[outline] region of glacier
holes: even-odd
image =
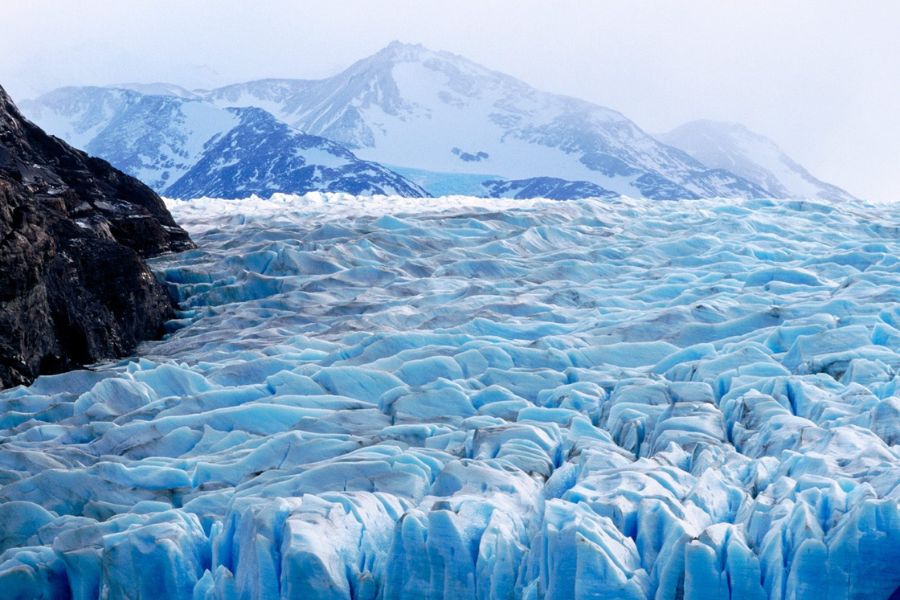
[[[431,599],[900,599],[900,219],[892,206],[794,201],[709,199],[676,203],[626,199],[546,200],[370,197],[315,193],[262,199],[171,201],[169,208],[199,249],[155,259],[152,267],[180,301],[181,310],[163,340],[145,344],[133,359],[39,379],[31,386],[0,391],[0,589],[4,598],[96,600]]]

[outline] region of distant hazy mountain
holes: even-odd
[[[667,133],[655,136],[662,142],[682,150],[707,166],[725,169],[755,183],[767,191],[770,196],[781,198],[813,198],[831,201],[851,201],[857,199],[841,188],[818,180],[783,152],[772,140],[750,131],[744,125],[704,120],[687,123]]]
[[[275,192],[303,193],[309,191],[346,192],[356,194],[399,194],[407,196],[421,196],[427,194],[420,187],[381,165],[359,159],[343,146],[329,140],[297,131],[263,110],[256,108],[219,108],[178,87],[156,84],[152,86],[131,86],[152,93],[148,95],[132,89],[85,87],[63,88],[22,104],[23,113],[47,131],[92,154],[103,158],[166,196],[188,198],[207,196],[234,198],[256,194],[267,197]]]
[[[216,106],[263,108],[297,129],[334,140],[352,149],[360,157],[394,167],[420,170],[422,183],[440,181],[439,173],[457,181],[460,174],[494,174],[487,178],[519,180],[541,177],[588,182],[613,192],[656,199],[707,196],[764,196],[766,191],[732,173],[707,167],[685,153],[655,140],[618,112],[577,99],[539,91],[516,79],[488,69],[459,56],[395,42],[371,57],[361,60],[336,76],[322,80],[265,80],[224,87],[204,94]]]

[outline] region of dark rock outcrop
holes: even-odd
[[[159,335],[163,322],[172,317],[174,305],[164,286],[153,275],[143,258],[171,251],[179,251],[194,247],[186,232],[176,225],[158,195],[137,180],[47,134],[22,116],[4,90],[0,87],[0,388],[29,382],[39,375],[53,373],[130,353],[139,342]]]

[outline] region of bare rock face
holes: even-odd
[[[133,351],[138,342],[158,336],[163,323],[173,315],[174,304],[164,287],[153,275],[143,258],[194,247],[186,232],[177,226],[161,200],[151,189],[100,159],[92,158],[47,134],[23,117],[4,90],[0,87],[0,387],[28,383],[41,374],[56,373],[107,358],[121,357]]]

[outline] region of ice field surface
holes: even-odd
[[[828,205],[799,201],[706,200],[676,203],[621,199],[562,202],[464,198],[418,199],[312,194],[237,201],[205,199],[169,205],[177,221],[189,230],[200,249],[154,260],[154,267],[175,293],[183,309],[164,340],[146,344],[133,360],[38,379],[31,387],[0,391],[0,594],[4,598],[224,600],[303,599],[843,599],[900,599],[900,391],[900,220],[892,206]]]

